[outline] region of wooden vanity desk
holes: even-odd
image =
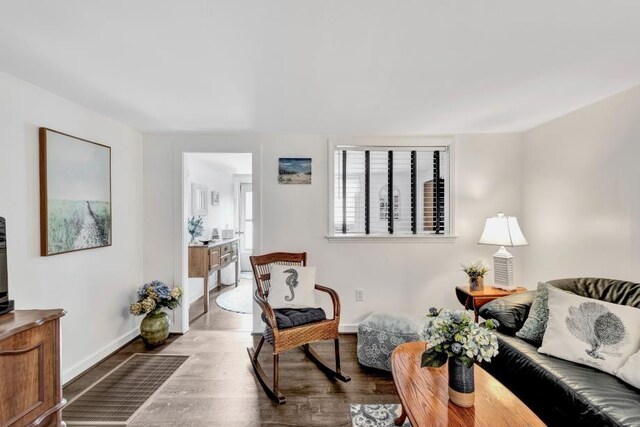
[[[203,288],[204,292],[203,299],[204,313],[208,312],[209,308],[208,290],[209,276],[212,272],[217,272],[216,286],[221,286],[221,270],[230,264],[235,262],[235,286],[238,286],[239,274],[238,238],[232,239],[213,241],[206,245],[190,245],[188,249],[188,274],[189,278],[204,278]]]

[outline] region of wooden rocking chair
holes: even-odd
[[[274,311],[268,302],[270,272],[269,265],[274,264],[300,266],[306,266],[306,253],[285,253],[280,252],[257,256],[251,256],[250,259],[257,286],[254,299],[260,307],[267,325],[256,349],[251,346],[247,349],[254,371],[260,383],[268,396],[278,404],[286,404],[286,399],[279,391],[279,354],[300,346],[308,358],[312,361],[329,377],[348,382],[351,378],[341,373],[340,363],[338,329],[340,317],[340,304],[338,295],[333,289],[315,284],[315,290],[329,294],[333,304],[333,318],[279,330]],[[309,344],[321,340],[334,340],[335,346],[335,358],[336,366],[334,370],[324,363]],[[265,373],[258,360],[259,354],[266,339],[273,346],[273,387],[268,386]]]

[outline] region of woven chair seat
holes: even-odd
[[[277,324],[277,328],[281,330],[316,322],[328,319],[325,312],[322,308],[300,308],[298,309],[288,308],[282,309],[274,309]],[[264,312],[261,316],[264,322],[268,323]]]

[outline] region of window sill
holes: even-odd
[[[439,236],[431,235],[427,236],[423,235],[401,235],[403,236],[395,235],[329,235],[324,237],[331,243],[338,242],[414,242],[453,243],[458,237],[454,235],[445,235]]]

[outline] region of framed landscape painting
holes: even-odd
[[[112,237],[111,180],[111,147],[72,136],[46,128],[40,128],[40,191],[41,213],[41,255],[47,256],[88,249],[110,246]]]
[[[311,166],[312,158],[279,158],[279,169],[278,180],[280,184],[311,184],[312,172]]]

